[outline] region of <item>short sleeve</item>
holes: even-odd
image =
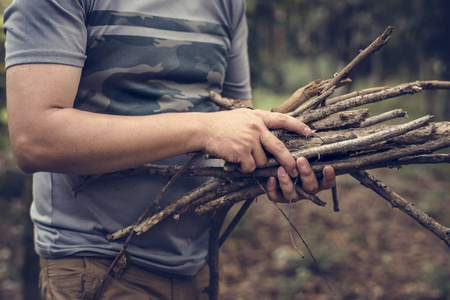
[[[244,1],[231,1],[233,4],[231,10],[232,15],[231,18],[231,28],[232,32],[231,41],[231,48],[228,57],[228,66],[225,77],[222,94],[227,97],[238,99],[251,99],[250,75],[248,53],[247,45],[248,31],[245,12],[245,6]]]
[[[5,47],[6,53],[5,60],[6,68],[17,64],[38,63],[51,63],[64,64],[82,67],[86,58],[85,53],[87,32],[85,24],[85,20],[86,16],[84,8],[83,0],[16,0],[5,10],[4,21],[4,29],[6,37]]]

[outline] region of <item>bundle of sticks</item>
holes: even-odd
[[[329,80],[316,80],[298,90],[283,104],[271,110],[291,115],[313,128],[313,134],[307,138],[284,130],[272,130],[273,134],[282,140],[295,158],[304,157],[308,159],[313,170],[319,178],[325,165],[332,165],[337,175],[350,174],[362,184],[375,192],[401,211],[407,214],[434,234],[450,247],[450,229],[442,225],[369,174],[367,170],[386,167],[395,168],[411,164],[450,163],[450,154],[436,152],[450,146],[450,122],[430,122],[433,116],[429,115],[398,125],[386,125],[386,121],[407,116],[405,111],[398,109],[370,117],[368,108],[353,109],[364,105],[409,94],[415,94],[427,89],[450,89],[450,82],[442,81],[418,81],[401,84],[393,87],[381,87],[371,88],[334,97],[330,97],[337,88],[351,82],[348,75],[361,61],[384,46],[390,38],[393,28],[389,27],[365,49],[361,51],[344,69]],[[81,185],[73,190],[77,192],[87,185],[106,179],[145,174],[149,176],[166,176],[171,179],[151,205],[134,224],[111,234],[106,237],[112,241],[128,236],[124,246],[110,269],[121,259],[130,240],[134,234],[142,234],[166,218],[171,217],[179,219],[185,211],[195,210],[197,214],[214,214],[210,238],[210,254],[211,280],[209,290],[210,299],[217,299],[217,263],[218,249],[256,197],[266,192],[263,187],[268,177],[275,176],[279,165],[277,159],[269,157],[267,164],[251,173],[245,174],[238,171],[235,165],[227,163],[222,167],[194,166],[190,164],[183,166],[171,166],[148,164],[135,168],[113,173],[91,176]],[[212,178],[197,188],[163,208],[159,208],[159,202],[168,188],[180,176],[207,176]],[[212,91],[209,99],[224,109],[239,109],[246,107],[238,100],[224,98]],[[240,201],[245,201],[241,210],[222,235],[218,236],[229,207]],[[317,196],[304,192],[300,181],[296,186],[296,193],[320,206],[327,204]],[[333,193],[334,210],[339,211],[337,196]]]

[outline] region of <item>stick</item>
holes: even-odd
[[[324,118],[334,113],[367,104],[381,101],[387,99],[402,96],[408,94],[414,94],[418,93],[422,91],[422,87],[414,82],[412,83],[407,83],[399,85],[395,87],[386,89],[379,92],[374,93],[366,95],[350,98],[339,102],[329,106],[324,107],[317,109],[298,117],[299,120],[307,124]]]
[[[393,119],[407,116],[406,112],[401,109],[395,109],[367,119],[359,125],[363,128],[371,126]]]
[[[312,123],[310,125],[311,128],[317,130],[323,130],[340,129],[340,130],[351,127],[360,127],[360,124],[365,121],[368,116],[368,109],[360,109],[358,110],[346,111],[335,114],[328,117]]]
[[[295,92],[283,103],[279,107],[272,108],[272,112],[288,113],[293,111],[302,104],[312,98],[318,95],[319,91],[322,90],[325,85],[329,80],[323,80],[325,81],[316,80],[312,82],[305,86],[300,88]]]
[[[209,300],[217,300],[219,292],[219,241],[220,231],[227,214],[231,206],[227,206],[215,211],[215,214],[211,220],[211,224],[209,240],[208,247],[208,258],[209,270],[210,274],[208,290]]]
[[[242,103],[241,100],[237,99],[231,99],[223,97],[219,94],[213,91],[210,91],[210,101],[211,101],[220,107],[221,107],[227,110],[230,110],[242,108],[252,109],[254,109]]]
[[[344,100],[355,97],[370,94],[381,91],[388,88],[390,88],[386,86],[382,87],[377,87],[365,89],[358,91],[353,92],[339,96],[327,99],[325,103],[326,104],[325,106],[331,105],[341,101]]]
[[[159,194],[153,202],[144,212],[135,223],[138,225],[145,218],[147,214],[153,210],[153,208],[158,208],[160,201],[166,192],[181,175],[192,163],[196,157],[192,157],[187,163],[172,176],[168,182],[163,188]],[[111,271],[115,266],[121,257],[124,255],[129,244],[134,235],[134,231],[129,231],[127,239],[119,252],[116,256],[114,260],[111,264],[101,281],[100,286],[95,296],[94,300],[98,298],[101,294],[104,285]]]
[[[291,152],[295,159],[302,157],[309,158],[319,156],[319,158],[324,155],[334,153],[343,153],[354,150],[361,149],[368,145],[401,135],[409,131],[420,127],[427,123],[432,118],[431,114],[408,123],[392,127],[392,128],[356,139],[334,143],[335,144],[323,145],[318,147]],[[270,158],[264,167],[271,167],[278,166],[279,162],[274,158]]]
[[[252,185],[252,186],[241,189],[218,198],[205,204],[198,206],[195,210],[196,213],[200,215],[206,214],[218,209],[237,203],[246,199],[255,198],[263,194],[265,192],[260,189],[260,187],[256,185]]]
[[[421,210],[416,207],[411,203],[408,202],[385,185],[366,172],[361,171],[359,172],[350,173],[351,176],[358,180],[361,184],[370,189],[382,197],[391,204],[393,208],[398,208],[434,234],[444,242],[450,248],[450,228],[445,227],[440,224]]]
[[[371,43],[368,47],[361,51],[359,53],[350,63],[333,78],[323,90],[328,90],[342,80],[346,78],[351,71],[362,61],[367,57],[372,54],[379,50],[388,42],[393,31],[393,27],[389,25],[384,32]]]
[[[331,95],[334,93],[334,87],[332,88],[324,91],[316,98],[310,101],[305,103],[290,113],[287,114],[291,116],[297,118],[298,117],[302,114],[316,107],[324,101]]]
[[[221,247],[235,228],[245,214],[248,210],[251,205],[255,200],[255,198],[252,198],[245,200],[244,204],[241,207],[238,212],[234,217],[221,236],[219,240],[219,248]]]

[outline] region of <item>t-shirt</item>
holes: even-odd
[[[145,115],[172,112],[214,112],[218,108],[208,100],[209,91],[213,90],[231,98],[250,99],[250,91],[246,40],[247,36],[244,0],[133,0],[15,0],[5,12],[4,25],[6,36],[6,67],[30,63],[53,63],[83,67],[80,84],[74,104],[74,108],[104,114],[127,115]],[[41,172],[33,175],[33,200],[31,216],[35,226],[35,247],[38,254],[45,258],[72,256],[116,256],[124,241],[109,242],[105,236],[133,223],[158,195],[169,178],[142,176],[132,176],[120,179],[105,180],[89,185],[75,195],[71,190],[86,179],[86,175],[75,175]],[[127,249],[132,257],[132,262],[158,272],[186,276],[194,275],[206,262],[210,216],[198,216],[189,211],[176,220],[168,218],[140,236],[134,237]],[[161,202],[163,206],[177,199],[203,182],[205,178],[182,178],[171,188]],[[185,164],[188,156],[179,156],[159,163],[170,164]]]

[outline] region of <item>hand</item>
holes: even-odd
[[[334,170],[331,166],[325,166],[322,172],[323,178],[319,181],[318,181],[306,158],[302,157],[297,160],[297,167],[299,171],[301,183],[304,190],[309,193],[314,194],[320,191],[334,187],[336,184],[336,180]],[[291,178],[286,172],[287,171],[281,165],[278,169],[277,175],[278,181],[281,191],[278,190],[277,185],[277,181],[275,177],[269,177],[266,188],[267,195],[273,202],[295,202],[301,200],[301,197],[295,192],[294,183]]]
[[[241,171],[246,173],[254,171],[256,167],[265,166],[267,159],[264,149],[273,154],[291,177],[298,177],[297,163],[290,152],[283,143],[268,130],[283,128],[306,136],[310,134],[311,130],[308,126],[296,119],[287,115],[260,110],[237,109],[237,110],[218,112],[204,115],[207,123],[204,127],[203,142],[202,150],[207,153],[226,160],[232,163],[239,163]]]

